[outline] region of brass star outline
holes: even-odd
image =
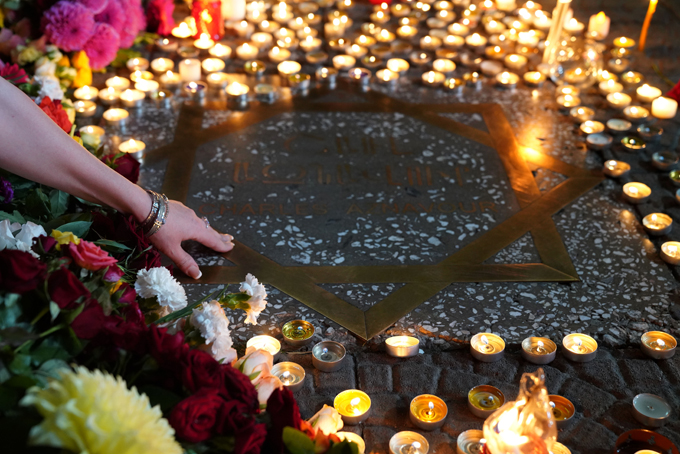
[[[226,110],[226,100],[212,101],[203,106],[186,103],[181,107],[173,141],[148,153],[147,162],[168,161],[162,190],[171,198],[186,202],[197,150],[200,146],[283,113],[296,111],[393,113],[398,112],[495,149],[500,157],[520,206],[520,210],[458,251],[434,265],[350,266],[282,266],[244,244],[236,242],[235,248],[223,256],[237,266],[202,266],[203,275],[198,284],[227,284],[240,282],[247,272],[255,274],[261,282],[273,286],[349,330],[361,339],[367,340],[379,334],[401,318],[451,284],[457,282],[574,282],[579,278],[551,217],[597,185],[603,178],[601,173],[579,168],[518,144],[511,127],[500,106],[496,104],[414,104],[395,99],[376,91],[361,93],[366,102],[313,102],[329,92],[314,88],[309,96],[280,99],[274,104],[253,103],[248,110],[233,112],[225,122],[202,130],[203,109]],[[364,312],[321,287],[320,283],[338,284],[357,283],[404,283],[404,285]],[[527,233],[531,234],[542,263],[518,264],[484,264],[484,262]],[[568,178],[547,192],[541,193],[531,172],[539,166],[563,175]],[[439,115],[441,113],[476,113],[482,115],[489,133]],[[342,84],[347,91],[358,93],[355,88]]]

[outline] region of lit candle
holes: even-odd
[[[641,86],[637,88],[636,92],[638,100],[642,102],[651,103],[657,98],[662,95],[662,91],[655,87],[649,85],[645,83]]]
[[[603,132],[605,128],[605,125],[599,121],[587,120],[580,125],[580,129],[583,133],[588,134],[594,134]]]
[[[526,85],[530,87],[541,87],[548,78],[543,74],[538,71],[531,71],[524,74],[523,78]]]
[[[211,39],[209,35],[205,33],[202,33],[199,38],[200,39],[195,40],[193,44],[197,49],[202,50],[206,50],[214,46],[215,42]]]
[[[522,343],[522,357],[531,363],[544,365],[550,363],[555,359],[557,347],[555,343],[548,338],[540,337],[528,337]]]
[[[505,343],[500,336],[489,333],[479,333],[472,337],[470,341],[470,350],[473,357],[482,362],[494,362],[502,359],[505,348]]]
[[[144,71],[148,69],[149,65],[149,61],[146,58],[136,57],[127,60],[126,64],[127,68],[131,71]]]
[[[143,101],[146,96],[144,92],[136,89],[127,89],[120,94],[120,100],[122,105],[129,108],[137,108],[141,107]]]
[[[315,328],[310,322],[303,320],[293,320],[284,324],[282,328],[282,332],[285,342],[297,347],[305,345],[311,341],[311,339],[315,332]]]
[[[363,439],[358,435],[354,433],[341,431],[335,434],[341,441],[345,441],[352,442],[357,444],[358,450],[358,454],[365,454],[365,443]],[[397,4],[400,5],[402,4]]]
[[[534,30],[529,30],[531,31],[520,32],[518,36],[518,44],[532,49],[537,47],[539,43],[540,39],[538,35]]]
[[[399,73],[393,71],[389,69],[384,69],[377,71],[376,76],[378,82],[386,85],[393,86],[399,78]]]
[[[421,430],[431,431],[442,427],[448,412],[447,406],[443,400],[436,396],[428,394],[416,396],[410,403],[410,421]]]
[[[630,170],[630,165],[622,161],[613,160],[609,160],[605,162],[603,169],[603,173],[608,176],[616,178],[626,175]]]
[[[342,392],[337,395],[334,400],[334,407],[340,414],[345,424],[351,425],[355,425],[360,423],[368,417],[371,404],[370,397],[365,393],[359,390],[351,389]]]
[[[549,395],[548,397],[553,417],[558,428],[564,427],[568,424],[575,413],[575,408],[572,402],[562,396],[556,395]]]
[[[672,228],[673,221],[671,217],[663,213],[653,213],[644,217],[642,222],[643,226],[647,233],[653,236],[660,236],[668,234]]]
[[[623,109],[628,106],[632,102],[632,98],[628,95],[624,93],[618,92],[614,92],[616,93],[611,93],[607,95],[606,99],[608,104],[613,108]]]
[[[628,86],[632,86],[637,85],[641,83],[644,77],[641,73],[634,71],[629,71],[621,76],[621,81],[624,85]]]
[[[493,59],[498,60],[502,59],[505,55],[505,53],[504,49],[499,46],[490,46],[485,48],[484,52],[486,57]]]
[[[201,100],[205,95],[207,91],[207,85],[200,81],[192,81],[185,84],[183,88],[185,94],[190,98],[196,100]]]
[[[556,92],[556,96],[564,95],[579,96],[580,94],[580,90],[576,87],[569,85],[562,85],[557,87]]]
[[[538,29],[544,31],[549,31],[552,25],[552,20],[544,14],[540,15],[536,15],[536,16],[533,22],[534,27]]]
[[[271,370],[271,375],[278,377],[282,384],[288,389],[293,392],[300,390],[304,384],[305,376],[306,375],[303,367],[293,362],[280,362],[273,366]]]
[[[442,41],[438,38],[430,36],[431,35],[427,35],[420,39],[420,47],[424,50],[435,50],[442,46]]]
[[[417,355],[419,350],[419,341],[417,338],[409,336],[393,336],[385,340],[387,354],[388,353],[390,356],[403,358],[410,357]]]
[[[628,68],[630,64],[630,60],[623,58],[615,58],[608,60],[607,64],[609,69],[613,70],[612,71],[620,73],[624,71]]]
[[[433,70],[446,74],[453,72],[457,68],[454,62],[448,59],[442,59],[436,59],[433,63]]]
[[[218,72],[223,70],[226,66],[224,61],[218,58],[206,58],[202,63],[202,68],[205,74],[209,74],[214,72]]]
[[[257,48],[261,49],[265,49],[271,46],[273,39],[272,35],[268,33],[264,32],[258,32],[253,34],[251,38],[252,42]]]
[[[103,117],[105,121],[108,125],[113,126],[123,127],[130,114],[125,109],[117,108],[112,108],[107,110],[103,113]]]
[[[429,444],[423,435],[410,431],[403,431],[397,433],[390,439],[389,444],[390,454],[428,454],[429,448]]]
[[[621,144],[629,151],[635,151],[640,150],[646,148],[646,143],[643,139],[633,136],[626,136],[621,139]]]
[[[585,27],[585,25],[574,18],[569,19],[571,20],[565,22],[563,29],[567,32],[573,35],[577,35],[582,33]]]
[[[87,85],[79,88],[74,91],[74,98],[80,100],[92,100],[97,98],[99,91],[97,88]]]
[[[130,81],[129,79],[117,76],[107,79],[105,83],[107,87],[120,91],[127,89],[130,85]]]
[[[609,32],[610,24],[611,20],[604,12],[600,12],[597,14],[591,16],[589,20],[588,31],[590,35],[595,37],[599,40],[606,38]]]
[[[456,35],[448,35],[444,38],[443,42],[444,46],[449,49],[460,49],[465,43],[465,41],[463,37]]]
[[[438,86],[442,84],[446,78],[444,74],[440,72],[436,71],[428,71],[423,74],[421,78],[424,85],[433,87]]]
[[[643,52],[645,49],[647,35],[649,27],[657,5],[658,0],[650,0],[650,1],[641,32],[640,39],[639,50]]]
[[[518,71],[523,71],[528,61],[526,57],[519,55],[515,54],[511,54],[506,56],[504,60],[505,66],[510,69]]]
[[[390,32],[386,29],[382,29],[376,36],[376,40],[381,43],[385,43],[387,44],[392,43],[395,39],[395,34]]]
[[[579,106],[581,105],[581,101],[580,97],[573,95],[566,94],[564,95],[559,95],[556,100],[557,104],[565,108],[569,108]]]
[[[581,106],[579,107],[575,107],[570,110],[570,115],[575,122],[582,123],[589,120],[593,119],[595,114],[594,110],[590,108]]]
[[[258,350],[264,350],[268,352],[273,356],[277,355],[280,351],[281,345],[279,341],[273,337],[268,335],[259,335],[251,338],[246,342],[246,347],[252,347]],[[240,85],[237,88],[239,93],[241,92],[240,87],[242,85],[235,82],[228,87],[227,91],[229,94],[229,88],[235,85]],[[249,87],[245,86],[246,90]]]
[[[312,360],[315,368],[324,372],[333,372],[338,370],[342,367],[344,359],[346,355],[346,349],[340,343],[332,341],[324,341],[315,345],[312,349]]]
[[[520,79],[518,75],[514,73],[505,71],[496,76],[496,82],[497,86],[504,88],[515,88]]]
[[[339,70],[346,70],[356,65],[356,60],[354,57],[347,55],[336,55],[332,60],[334,67]]]
[[[599,90],[603,95],[607,95],[611,93],[620,92],[623,90],[623,85],[619,83],[612,79],[608,79],[610,80],[604,81],[599,83]]]
[[[153,80],[154,77],[152,73],[148,71],[141,71],[137,70],[139,71],[135,71],[130,74],[130,80],[134,82],[136,82],[140,80]]]
[[[209,49],[208,53],[213,57],[218,58],[225,60],[231,56],[232,50],[230,47],[221,43],[216,43],[213,47]]]
[[[565,349],[564,354],[567,358],[575,362],[585,362],[592,361],[597,356],[597,342],[591,337],[584,334],[576,333],[574,334],[570,334],[564,337],[563,341],[563,345]]]
[[[485,29],[488,34],[498,34],[503,32],[506,28],[506,26],[501,22],[496,21],[492,19],[483,25]]]
[[[246,42],[236,48],[236,53],[238,57],[243,60],[250,60],[256,58],[259,52],[259,50],[257,47]]]
[[[76,114],[76,116],[85,118],[90,117],[94,115],[96,111],[96,106],[95,102],[87,100],[78,100],[73,103]]]
[[[326,86],[331,89],[335,89],[337,79],[338,71],[333,68],[322,67],[316,70],[316,79]]]
[[[166,88],[170,89],[174,89],[178,87],[182,80],[182,79],[178,73],[171,71],[167,71],[166,73],[162,74],[159,78],[160,83]]]
[[[310,52],[318,50],[322,44],[321,40],[310,35],[303,39],[300,43],[300,47],[306,52]],[[356,48],[363,49],[364,53],[366,53],[365,49],[358,46]]]
[[[589,148],[596,150],[601,150],[610,147],[613,141],[612,136],[602,133],[596,133],[587,135],[586,139],[586,143]]]
[[[680,264],[680,242],[671,241],[662,243],[660,257],[666,262],[672,265],[676,265]]]
[[[248,94],[250,90],[248,86],[237,82],[233,82],[227,87],[226,91],[229,101],[240,108],[245,108],[248,104]],[[256,336],[250,340],[252,340],[257,338],[263,338],[263,340],[272,345],[268,348],[272,350],[276,349],[278,353],[280,349],[280,343],[275,339],[268,336]]]
[[[157,91],[160,87],[159,82],[152,80],[138,80],[134,86],[136,90],[143,92],[148,95]]]
[[[183,39],[189,38],[192,34],[191,30],[187,23],[185,22],[181,22],[178,26],[174,27],[171,33],[174,37],[178,38]]]
[[[174,69],[174,63],[171,59],[167,58],[157,58],[151,61],[151,69],[157,74],[162,74],[173,69]]]
[[[156,41],[156,45],[161,51],[169,53],[177,51],[178,46],[178,41],[172,39],[166,38],[162,38]]]
[[[129,139],[129,140],[121,142],[118,148],[120,152],[135,155],[135,158],[139,158],[144,151],[146,147],[145,143],[139,140]]]
[[[677,112],[678,104],[674,99],[662,96],[661,96],[653,100],[652,105],[652,115],[657,118],[662,119],[669,119],[674,118]]]
[[[295,61],[283,61],[277,65],[277,69],[280,76],[286,78],[291,75],[299,73],[301,69],[301,65]]]
[[[652,192],[650,188],[646,185],[642,183],[636,182],[626,183],[623,187],[623,197],[628,203],[637,204],[645,202],[648,199]]]
[[[206,80],[210,88],[217,89],[223,89],[227,86],[229,79],[227,74],[223,72],[215,72],[206,76]]]
[[[187,82],[192,81],[196,81],[200,80],[201,76],[201,62],[197,59],[182,59],[179,64],[179,72],[181,80]]]
[[[465,41],[468,46],[478,53],[482,53],[487,43],[487,38],[486,38],[478,33],[474,33],[466,37]]]
[[[100,102],[105,105],[113,105],[119,101],[120,91],[112,87],[107,87],[109,88],[99,91],[98,96]]]
[[[448,30],[452,35],[464,37],[468,35],[470,31],[469,27],[466,26],[462,24],[456,23],[454,23],[448,27]]]
[[[499,389],[489,385],[480,385],[471,389],[468,394],[468,407],[475,416],[485,419],[506,403],[504,395]]]
[[[361,58],[367,54],[367,49],[357,44],[354,44],[349,47],[347,51],[347,55],[348,55],[355,58]]]
[[[619,133],[628,131],[632,127],[632,123],[626,120],[620,119],[611,119],[607,121],[606,125],[608,129],[614,132]]]
[[[649,110],[643,107],[639,106],[629,106],[623,109],[623,113],[626,118],[630,121],[635,122],[639,122],[643,121],[647,119],[649,115]]]
[[[615,47],[624,48],[630,48],[634,46],[635,46],[636,42],[633,40],[624,36],[620,37],[618,37],[614,39],[613,44]]]
[[[271,61],[277,63],[287,60],[291,55],[290,51],[286,49],[282,49],[277,46],[275,46],[268,52],[268,56]]]

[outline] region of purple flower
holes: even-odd
[[[103,23],[97,23],[92,37],[85,44],[84,49],[90,61],[90,65],[93,70],[103,69],[114,60],[117,54],[120,40],[119,35],[114,28],[107,24]]]
[[[98,14],[102,12],[106,7],[109,0],[76,0],[77,2],[82,4],[90,9],[94,14]]]
[[[0,198],[3,198],[0,202],[5,204],[10,203],[13,199],[14,195],[14,191],[12,186],[10,182],[4,178],[0,176]]]
[[[75,51],[81,49],[92,35],[95,23],[94,19],[94,15],[90,9],[81,4],[62,0],[50,8],[44,15],[42,21],[42,26],[47,39],[64,51]]]
[[[146,18],[141,4],[141,0],[119,0],[125,13],[126,21],[120,33],[120,48],[127,48],[131,47],[135,39],[140,31],[146,28]]]
[[[126,20],[130,20],[126,16],[122,6],[120,0],[109,0],[103,11],[95,16],[96,23],[104,23],[111,26],[120,34],[125,24]]]

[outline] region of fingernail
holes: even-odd
[[[232,242],[234,238],[233,236],[228,234],[224,234],[223,237],[223,241],[228,242]]]
[[[197,267],[193,267],[190,271],[190,276],[194,278],[196,280],[200,279],[202,275],[202,272]]]
[[[227,251],[229,251],[233,249],[234,245],[233,243],[229,243],[225,246],[227,247]]]

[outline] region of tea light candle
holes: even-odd
[[[129,79],[117,76],[107,79],[105,83],[107,87],[120,91],[127,89],[130,85],[130,81]]]
[[[535,364],[545,365],[553,361],[556,356],[557,346],[552,340],[542,337],[528,337],[522,341],[522,355],[525,360]]]
[[[643,334],[641,338],[641,348],[644,353],[654,359],[668,359],[674,356],[677,345],[677,340],[672,335],[659,331],[651,331]],[[678,248],[674,252],[673,256],[678,255]],[[664,243],[665,246],[671,242],[667,243]],[[663,251],[663,245],[662,246],[662,253]]]
[[[364,47],[361,46],[357,44],[352,44],[347,50],[347,54],[355,58],[361,58],[367,54],[368,50]]]
[[[359,390],[351,389],[340,393],[335,397],[333,406],[340,414],[345,424],[350,425],[355,425],[360,423],[368,417],[371,404],[370,397],[365,393]]]
[[[581,106],[579,107],[575,107],[570,110],[570,115],[575,122],[582,123],[586,121],[593,120],[595,113],[593,109],[586,107]]]
[[[333,68],[322,67],[316,70],[316,77],[318,81],[327,86],[331,89],[335,89],[337,79],[338,71]]]
[[[563,27],[564,31],[565,31],[573,35],[578,35],[582,33],[585,28],[585,25],[574,18],[572,18],[568,21],[566,21]]]
[[[130,154],[134,156],[135,158],[139,159],[143,153],[146,147],[145,143],[141,141],[130,138],[129,140],[121,142],[118,148],[120,152]]]
[[[603,95],[607,95],[611,93],[621,92],[623,89],[623,85],[619,83],[612,79],[600,82],[598,86],[600,91]]]
[[[322,44],[321,40],[310,35],[300,41],[300,48],[306,52],[310,52],[318,50]],[[359,47],[361,46],[356,46]]]
[[[374,13],[373,13],[369,16],[371,21],[378,24],[383,24],[387,23],[390,19],[390,15],[383,11],[378,11]]]
[[[287,77],[299,73],[301,69],[301,65],[295,61],[283,61],[277,65],[278,72],[281,77]]]
[[[611,93],[607,95],[606,100],[610,107],[615,108],[622,109],[628,106],[632,102],[632,98],[628,95],[624,93],[618,92],[614,92],[616,93]]]
[[[201,76],[201,62],[197,59],[182,59],[179,64],[179,72],[181,80],[185,82],[196,81],[200,80]]]
[[[484,24],[485,31],[489,34],[498,34],[503,32],[507,27],[501,22],[496,21],[492,19],[493,20],[491,20]]]
[[[662,119],[669,119],[674,118],[677,112],[678,104],[674,99],[662,96],[661,96],[653,100],[652,105],[652,115],[657,118]]]
[[[254,92],[256,97],[260,102],[271,103],[275,101],[277,92],[276,87],[270,84],[259,84],[254,87]],[[292,341],[287,340],[285,334],[283,339],[292,344]],[[301,342],[307,343],[309,341],[307,340]]]
[[[613,141],[613,139],[610,135],[602,133],[596,133],[590,134],[586,137],[586,143],[589,148],[596,150],[601,150],[610,147]]]
[[[504,88],[515,88],[520,79],[518,75],[510,72],[504,71],[496,76],[496,82],[497,86]]]
[[[133,89],[127,89],[120,94],[120,100],[122,105],[129,108],[140,108],[145,97],[145,93],[139,90]]]
[[[324,341],[315,345],[312,349],[312,360],[315,368],[323,372],[333,372],[339,370],[342,366],[346,354],[346,350],[342,344],[332,341]]]
[[[284,324],[282,328],[282,332],[285,342],[296,347],[302,346],[308,344],[315,332],[315,328],[311,323],[304,320],[293,320]]]
[[[410,431],[403,431],[397,433],[390,439],[389,444],[390,454],[428,454],[429,448],[429,444],[423,435]]]
[[[136,82],[142,80],[153,80],[154,76],[151,72],[147,71],[141,71],[137,70],[139,71],[135,71],[130,74],[130,79],[132,82]]]
[[[380,43],[390,44],[391,43],[395,40],[395,34],[390,32],[386,29],[382,29],[376,36],[376,40]]]
[[[189,47],[183,46],[185,47],[180,47],[177,51],[177,53],[179,57],[184,59],[189,58],[194,58],[198,57],[200,53],[199,50],[193,47]]]
[[[256,58],[260,50],[255,46],[246,42],[242,44],[236,48],[236,53],[239,58],[243,60],[250,60]]]
[[[514,54],[507,55],[504,60],[504,63],[507,68],[519,71],[523,71],[528,61],[526,57],[520,55]]]
[[[215,42],[211,39],[209,35],[205,33],[204,33],[200,35],[199,39],[198,39],[193,42],[194,47],[200,50],[206,50],[214,46]]]
[[[174,27],[171,32],[172,35],[177,38],[184,39],[189,38],[192,34],[191,30],[189,26],[186,22],[181,22],[178,26]]]
[[[555,91],[556,96],[564,95],[579,96],[580,94],[580,90],[576,87],[569,85],[562,85],[558,87],[557,86],[556,93]]]
[[[652,192],[650,188],[646,185],[642,183],[636,182],[626,183],[623,187],[623,197],[628,203],[637,204],[645,202],[648,199]]]
[[[322,51],[313,51],[315,52],[310,52],[305,55],[307,62],[313,65],[318,65],[323,63],[328,60],[328,54]]]
[[[227,87],[226,91],[228,100],[240,108],[245,108],[248,104],[248,94],[250,90],[248,86],[237,82],[233,82]],[[274,340],[279,346],[278,348],[280,349],[280,344],[275,338]]]
[[[639,87],[636,90],[637,99],[641,102],[648,103],[652,103],[654,100],[662,95],[662,91],[656,87],[651,86],[647,84],[644,84]]]
[[[124,109],[120,108],[110,108],[103,113],[103,118],[108,125],[112,126],[123,127],[125,124],[129,116],[129,112]]]
[[[455,35],[448,35],[444,38],[443,42],[444,46],[449,49],[460,49],[465,43],[465,41],[463,37]]]
[[[410,402],[410,420],[418,429],[429,431],[437,429],[443,426],[446,417],[448,413],[448,408],[444,401],[438,397],[430,394],[424,394],[416,397]]]
[[[224,60],[229,59],[232,53],[232,49],[228,46],[221,43],[217,43],[212,47],[210,48],[208,52],[210,56],[216,58],[220,58]]]
[[[399,73],[392,71],[388,69],[384,69],[377,71],[376,76],[378,83],[390,86],[394,86],[399,78]]]
[[[605,162],[603,169],[603,173],[608,176],[616,178],[626,175],[631,169],[630,165],[622,161],[613,160],[609,160]]]
[[[547,77],[538,71],[530,71],[523,75],[524,82],[527,86],[532,87],[539,88],[544,84],[547,79]]]
[[[484,452],[485,439],[482,430],[467,430],[459,434],[456,441],[457,449],[457,454],[479,454]]]
[[[632,136],[626,136],[621,139],[621,144],[629,151],[635,151],[640,150],[646,148],[646,142],[640,138]]]
[[[97,88],[87,85],[79,88],[74,91],[73,95],[75,99],[82,100],[92,100],[97,98],[99,91]]]
[[[623,114],[628,120],[632,122],[639,122],[643,121],[647,119],[649,115],[649,111],[645,108],[640,106],[629,106],[623,109]]]
[[[588,134],[594,134],[603,132],[605,128],[605,125],[599,121],[587,120],[580,125],[580,129],[583,133]]]
[[[564,95],[559,95],[556,100],[557,104],[565,108],[569,108],[579,106],[581,105],[581,101],[580,97],[573,95],[566,94]]]
[[[485,56],[491,59],[499,60],[503,58],[505,54],[505,51],[499,46],[494,46],[492,47],[490,46],[485,48],[484,52]]]
[[[424,50],[435,50],[441,47],[442,43],[441,39],[428,35],[426,35],[420,39],[420,47]]]
[[[634,416],[640,423],[646,426],[658,428],[664,425],[671,413],[671,407],[662,397],[651,394],[643,393],[634,397],[633,402]]]
[[[453,72],[455,70],[456,66],[454,62],[448,59],[436,59],[433,63],[433,69],[438,72],[446,74]]]
[[[207,85],[200,81],[192,81],[185,84],[183,88],[184,93],[190,98],[197,100],[203,99],[207,91]]]
[[[386,65],[389,70],[395,73],[400,74],[405,74],[408,69],[409,69],[410,65],[406,60],[398,58],[392,58],[387,61]]]
[[[643,226],[646,232],[650,235],[654,236],[658,236],[667,235],[671,231],[673,222],[671,217],[663,213],[653,213],[644,217],[642,221]]]
[[[151,68],[155,74],[162,74],[172,70],[174,67],[174,63],[171,59],[167,58],[157,58],[151,61]]]
[[[518,35],[518,44],[533,49],[537,47],[540,41],[538,34],[531,30],[530,31],[520,32]]]
[[[588,73],[582,68],[578,67],[574,68],[565,71],[564,76],[564,81],[569,84],[578,85],[584,84],[588,79]]]
[[[481,82],[480,75],[476,72],[468,72],[470,73],[465,73],[463,76],[463,81],[465,82],[466,86],[471,87],[477,89],[481,88]]]
[[[292,20],[288,22],[287,26],[292,30],[296,31],[302,29],[307,25],[305,21],[302,17],[297,17]]]
[[[488,40],[483,36],[478,33],[474,33],[466,37],[465,38],[465,44],[478,53],[482,53],[483,52]]]
[[[162,86],[169,89],[174,89],[178,87],[182,80],[179,74],[175,72],[171,71],[167,71],[167,72],[159,77],[159,80]]]
[[[608,60],[607,64],[610,69],[615,72],[619,73],[624,71],[628,68],[630,64],[630,60],[623,58],[616,58]]]
[[[166,38],[162,38],[156,41],[156,46],[162,51],[168,53],[175,52],[178,47],[178,41],[172,39]]]
[[[444,74],[440,72],[436,71],[430,71],[423,73],[421,78],[424,85],[433,87],[443,84],[446,78]]]
[[[266,335],[258,335],[249,339],[246,344],[246,347],[253,347],[254,349],[268,351],[272,356],[276,356],[280,352],[281,346],[280,342],[272,336]],[[233,85],[238,84],[235,82]]]
[[[396,17],[403,17],[408,16],[411,11],[411,9],[408,5],[400,3],[395,3],[391,5],[390,6],[390,10],[392,14]]]
[[[347,55],[336,55],[332,60],[334,68],[341,70],[347,70],[352,67],[356,65],[356,60],[354,57]]]
[[[670,241],[662,244],[661,248],[660,257],[666,262],[672,265],[676,265],[680,264],[680,242]]]
[[[216,72],[209,74],[206,78],[209,87],[213,89],[224,89],[228,85],[229,79],[227,74],[223,72]]]
[[[504,70],[503,66],[500,62],[492,60],[486,60],[482,61],[479,68],[484,75],[490,77],[495,77],[500,74]]]
[[[611,119],[607,121],[606,125],[609,130],[619,133],[628,131],[632,127],[632,123],[626,120],[620,119]]]
[[[140,91],[148,95],[158,90],[160,86],[159,82],[152,80],[139,80],[134,84],[135,89]]]
[[[112,87],[107,87],[109,88],[101,90],[98,94],[98,97],[101,103],[105,105],[113,105],[117,103],[121,92]]]
[[[563,340],[564,352],[565,357],[570,360],[576,362],[588,362],[594,360],[597,354],[597,341],[588,335],[577,333],[566,335]]]
[[[365,454],[365,443],[363,439],[358,435],[354,433],[341,431],[334,434],[342,441],[348,441],[357,444],[358,450],[358,454]]]
[[[386,350],[389,356],[404,358],[417,355],[419,351],[419,341],[417,338],[410,336],[393,336],[385,340]]]
[[[617,75],[606,70],[602,70],[598,72],[597,79],[600,82],[605,82],[611,80],[615,81],[614,82],[618,81],[618,76],[615,76]]]
[[[548,397],[553,416],[554,419],[558,428],[561,428],[567,425],[575,414],[575,407],[571,401],[559,395],[549,395]]]
[[[292,392],[298,391],[303,387],[306,374],[303,367],[293,362],[280,362],[273,366],[271,370],[271,375],[278,377],[283,385]]]
[[[504,395],[499,389],[489,385],[480,385],[471,389],[468,394],[468,407],[475,416],[485,419],[506,403]]]
[[[149,65],[149,61],[146,58],[136,57],[127,60],[126,64],[127,68],[131,71],[144,71],[148,69]]]
[[[634,71],[629,71],[623,74],[622,74],[620,79],[623,84],[627,86],[632,86],[640,84],[643,81],[644,77],[641,73]]]
[[[96,111],[96,105],[93,101],[85,100],[78,100],[73,103],[76,114],[76,116],[85,118],[90,117],[94,115]]]
[[[291,57],[291,53],[289,50],[280,48],[275,45],[268,53],[269,58],[272,62],[279,63],[284,61]]]
[[[202,68],[204,73],[208,74],[221,71],[226,67],[225,63],[222,59],[216,58],[206,58],[202,63]]]
[[[409,25],[403,25],[397,29],[397,35],[402,38],[412,38],[417,35],[418,31],[418,29]]]
[[[624,36],[620,37],[618,37],[613,40],[613,44],[615,47],[624,48],[630,48],[635,46],[636,42],[633,40]]]
[[[479,333],[472,337],[470,343],[470,350],[473,357],[482,362],[494,362],[502,359],[505,347],[505,343],[501,337],[490,333]]]
[[[470,32],[470,28],[465,25],[459,23],[455,23],[451,25],[450,25],[447,30],[453,35],[457,36],[466,37]]]
[[[534,27],[538,29],[543,31],[547,31],[551,28],[552,22],[551,18],[550,18],[545,15],[541,15],[539,16],[537,15],[533,21],[533,23]]]

